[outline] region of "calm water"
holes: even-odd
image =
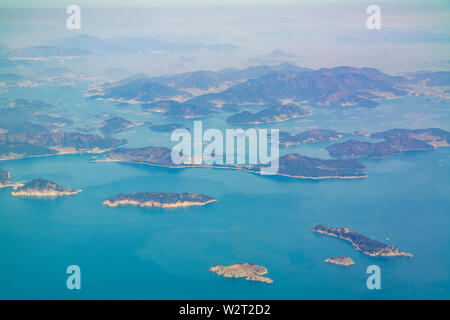
[[[342,299],[405,298],[450,299],[450,196],[450,148],[441,148],[432,152],[409,153],[389,159],[363,161],[367,166],[368,179],[356,181],[308,181],[277,177],[264,177],[237,171],[206,169],[166,169],[139,165],[112,163],[88,163],[89,155],[79,155],[0,161],[0,168],[11,170],[14,180],[25,181],[39,177],[51,180],[66,186],[84,189],[79,195],[51,200],[24,199],[11,196],[9,188],[0,190],[0,298],[64,299],[81,298],[170,299],[294,299],[333,298]],[[439,127],[449,130],[449,105],[427,103],[426,98],[408,97],[403,99],[386,101],[377,109],[357,109],[349,111],[332,111],[314,108],[312,117],[284,123],[276,127],[292,132],[298,132],[314,127],[327,128],[348,132],[356,130],[377,131],[399,127],[412,128]],[[138,191],[199,192],[216,197],[218,202],[202,207],[179,209],[108,208],[101,205],[104,199],[121,192],[129,193]],[[346,242],[312,233],[311,228],[318,223],[333,226],[345,226],[414,254],[414,258],[372,258],[362,255]],[[138,107],[122,110],[109,103],[91,102],[81,97],[72,99],[64,107],[76,114],[84,124],[96,122],[87,115],[107,111],[133,120],[160,121],[157,117],[140,112]],[[212,265],[251,262],[266,266],[275,284],[270,285],[235,279],[223,279],[207,271]],[[130,139],[130,146],[171,145],[168,133],[153,133],[143,126],[115,135]],[[66,290],[66,267],[72,264],[80,265],[82,274],[82,291]],[[381,290],[366,289],[366,267],[372,264],[380,265],[382,274]],[[295,152],[326,158],[325,143],[287,149],[282,152]],[[344,254],[354,259],[356,265],[346,268],[324,263],[324,258]],[[46,98],[52,103],[53,90],[27,91],[29,98]],[[223,117],[203,122],[205,126],[223,128],[225,124]],[[20,96],[22,92],[18,89],[13,94]]]

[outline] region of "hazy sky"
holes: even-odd
[[[450,1],[386,1],[344,0],[331,1],[259,0],[231,0],[225,1],[203,0],[80,0],[76,1],[46,0],[0,0],[0,43],[12,48],[47,43],[59,38],[71,37],[81,33],[104,37],[129,36],[149,36],[166,40],[217,43],[232,43],[240,48],[234,53],[191,53],[178,57],[169,64],[182,70],[211,69],[232,66],[240,67],[267,62],[266,55],[276,49],[289,53],[289,60],[300,65],[314,68],[347,64],[359,66],[371,66],[393,72],[399,72],[420,69],[448,69],[450,57]],[[82,31],[69,31],[65,26],[67,15],[64,9],[71,4],[80,5],[82,14]],[[381,7],[382,29],[369,31],[366,26],[366,7],[375,3]],[[54,8],[50,9],[34,9],[30,8]]]

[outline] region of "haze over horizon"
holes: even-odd
[[[289,62],[305,67],[315,68],[345,65],[374,67],[392,74],[420,70],[449,70],[450,26],[447,18],[450,6],[444,1],[429,1],[425,7],[420,1],[391,3],[387,1],[376,1],[381,9],[382,30],[368,30],[366,26],[366,8],[372,2],[360,1],[322,2],[318,4],[313,1],[283,1],[274,5],[273,1],[256,2],[252,0],[223,2],[200,0],[194,1],[187,7],[183,1],[128,1],[125,6],[118,1],[78,1],[82,11],[82,30],[68,30],[65,26],[67,16],[65,9],[70,4],[57,1],[40,1],[39,5],[32,1],[6,1],[0,3],[0,44],[12,49],[41,44],[50,44],[58,39],[84,34],[102,37],[135,37],[146,36],[167,41],[190,43],[231,44],[238,48],[232,52],[211,51],[181,52],[176,55],[167,55],[162,59],[154,54],[147,57],[153,61],[158,60],[159,70],[148,71],[157,74],[201,70],[217,70],[223,68]],[[135,70],[142,67],[135,64]]]

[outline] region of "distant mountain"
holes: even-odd
[[[259,103],[273,104],[283,99],[290,99],[295,101],[325,106],[352,106],[373,107],[378,104],[373,99],[389,96],[397,96],[406,95],[407,92],[399,88],[400,83],[403,83],[404,79],[400,77],[392,77],[374,69],[366,68],[338,67],[338,68],[301,72],[271,73],[238,84],[218,93],[212,93],[193,98],[188,103],[207,105],[214,104],[214,100],[229,104]]]
[[[152,78],[152,80],[158,82],[166,84],[176,88],[195,88],[199,89],[206,90],[212,87],[220,85],[223,81],[219,75],[215,72],[211,71],[197,71],[195,72],[190,72],[176,75],[172,76],[167,76]]]
[[[312,69],[300,67],[290,63],[283,63],[275,65],[267,65],[253,66],[243,69],[239,69],[229,68],[221,70],[217,72],[220,77],[223,81],[233,81],[244,80],[254,78],[258,78],[265,75],[273,73],[289,73],[302,72],[313,71]]]
[[[77,57],[91,55],[95,52],[87,48],[73,47],[68,48],[64,48],[56,46],[50,46],[38,45],[24,48],[16,49],[12,51],[7,54],[8,58],[12,59],[39,58],[62,57]]]
[[[152,80],[140,77],[140,78],[124,79],[117,85],[106,89],[104,93],[92,96],[91,98],[109,98],[127,100],[134,100],[142,102],[151,102],[157,99],[167,99],[186,93],[182,93],[175,89],[165,84],[152,81]]]
[[[312,71],[311,69],[299,67],[288,63],[283,63],[272,66],[255,66],[242,69],[236,69],[230,68],[221,70],[216,72],[212,71],[200,71],[184,73],[175,75],[152,78],[153,81],[160,82],[178,88],[194,88],[206,90],[212,87],[216,87],[226,82],[236,83],[242,81],[253,78],[256,78],[268,74],[278,72],[282,73],[289,72],[297,72]]]
[[[440,71],[436,72],[420,71],[422,72],[417,72],[410,74],[411,77],[413,81],[425,81],[428,86],[450,86],[450,72],[448,71]]]

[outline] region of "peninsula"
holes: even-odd
[[[217,200],[212,197],[198,193],[171,193],[149,192],[138,192],[140,193],[126,194],[119,194],[104,201],[103,204],[110,207],[125,206],[127,205],[143,207],[153,207],[170,208],[177,207],[200,206],[217,201]]]
[[[278,172],[273,174],[294,178],[307,179],[337,179],[364,178],[368,176],[362,172],[366,167],[361,163],[354,160],[341,160],[312,158],[300,155],[296,153],[290,153],[279,158],[279,165]],[[242,170],[248,172],[260,174],[268,166],[262,165],[249,166],[214,164],[184,164],[178,165],[173,163],[171,157],[171,150],[164,147],[150,147],[140,148],[118,148],[105,154],[107,159],[102,161],[109,161],[126,162],[158,166],[174,168],[206,167],[210,168]]]
[[[21,187],[18,188],[14,191],[12,193],[13,196],[40,197],[53,197],[60,196],[73,195],[78,193],[83,190],[73,190],[62,186],[50,181],[42,179],[35,179]]]
[[[265,267],[250,263],[243,263],[241,264],[235,264],[228,266],[218,265],[210,268],[209,271],[213,272],[220,276],[227,278],[244,278],[249,281],[256,281],[265,283],[269,284],[273,283],[273,279],[261,276],[268,273],[268,271]]]
[[[374,257],[380,256],[385,257],[403,256],[408,257],[413,257],[412,253],[408,253],[400,250],[394,246],[385,244],[367,237],[350,229],[346,228],[327,227],[323,225],[316,225],[312,230],[313,232],[339,238],[347,241],[351,243],[356,249],[364,254]]]

